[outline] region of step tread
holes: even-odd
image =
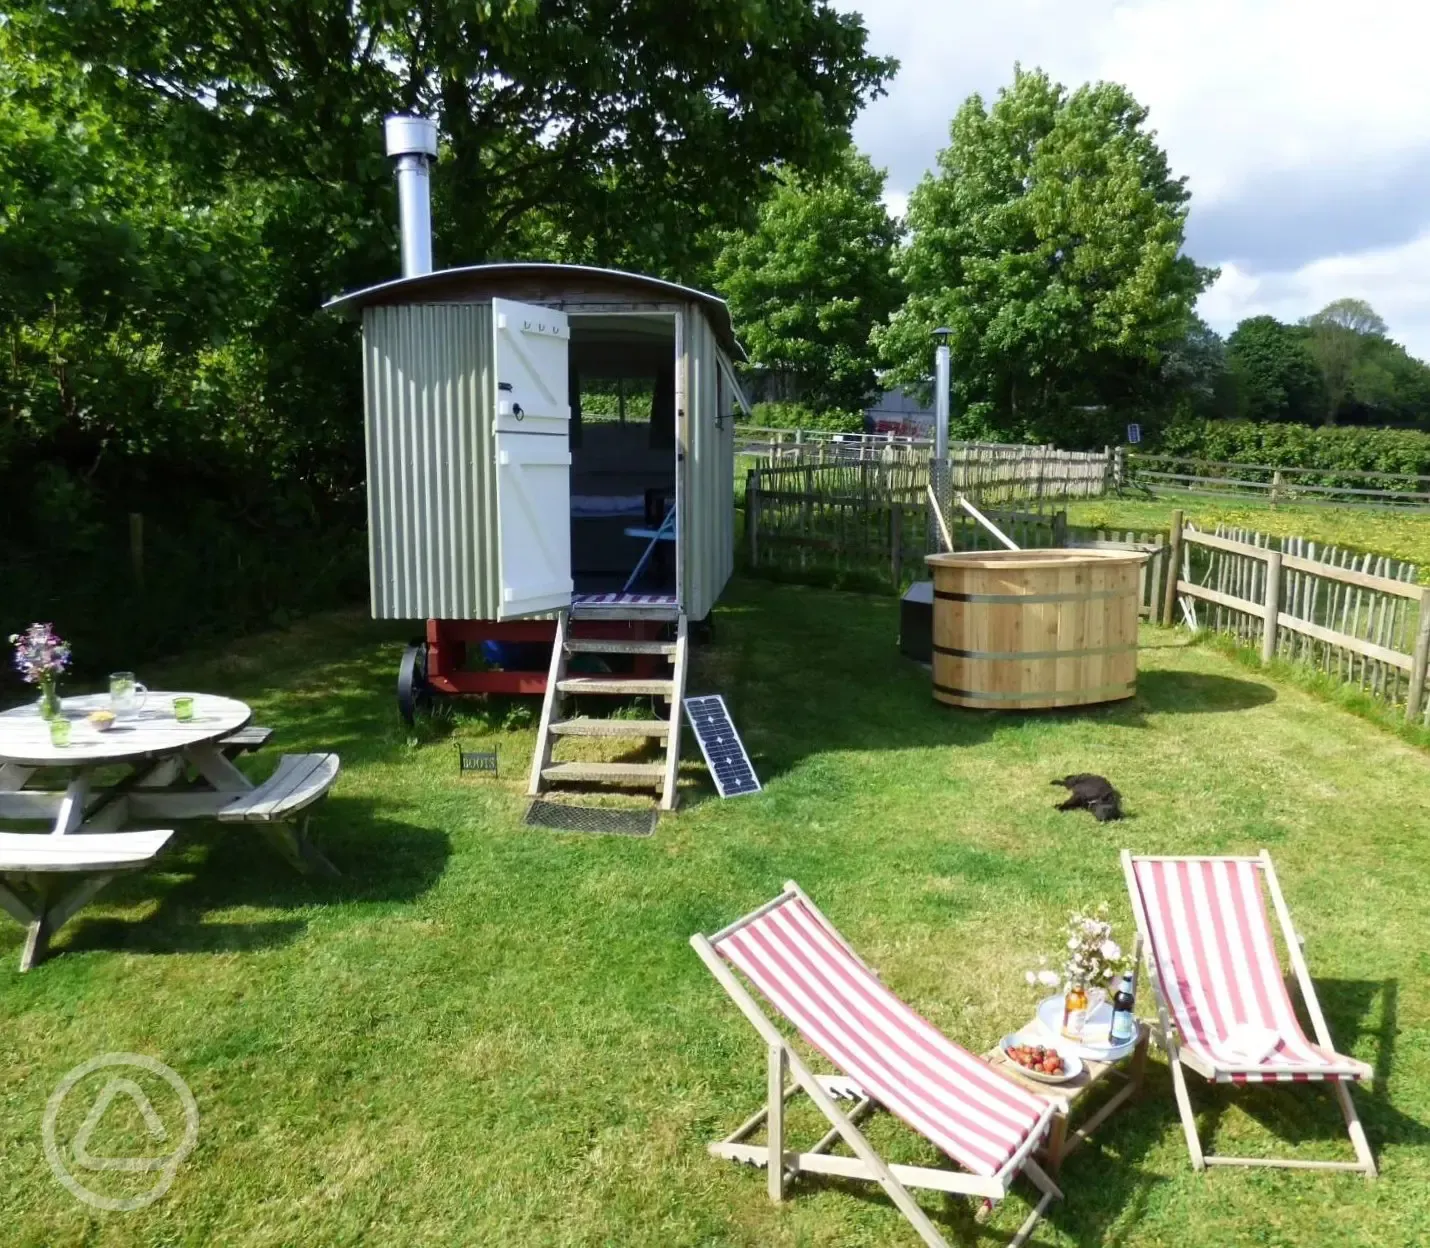
[[[665,767],[663,763],[595,762],[576,761],[550,764],[542,770],[542,777],[549,781],[593,781],[597,782],[628,781],[656,784],[663,783]]]
[[[567,720],[553,722],[550,726],[551,733],[562,736],[621,737],[668,737],[670,725],[668,720],[577,717]]]
[[[574,653],[662,655],[673,656],[676,651],[676,644],[672,642],[642,640],[582,638],[575,637],[567,639],[567,651]]]
[[[576,676],[559,680],[557,687],[560,692],[575,694],[648,695],[673,695],[674,683],[671,679],[627,677],[623,676]]]

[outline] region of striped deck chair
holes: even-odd
[[[1255,857],[1137,857],[1123,850],[1122,861],[1158,1007],[1161,1039],[1169,1058],[1177,1103],[1194,1169],[1211,1164],[1358,1171],[1373,1179],[1377,1168],[1346,1084],[1372,1076],[1369,1065],[1336,1052],[1268,852]],[[1343,1114],[1358,1161],[1350,1162],[1234,1158],[1204,1154],[1200,1144],[1182,1066],[1216,1083],[1281,1082],[1329,1082]],[[1316,1039],[1309,1040],[1295,1014],[1274,941],[1262,883],[1275,910]],[[1262,1056],[1248,1059],[1245,1051],[1247,1030],[1261,1034]]]
[[[770,1199],[783,1200],[785,1180],[804,1171],[878,1182],[930,1248],[948,1248],[945,1240],[907,1190],[916,1187],[1001,1200],[1019,1173],[1027,1175],[1042,1197],[1011,1243],[1023,1245],[1051,1201],[1063,1195],[1030,1155],[1046,1133],[1055,1105],[1025,1091],[979,1058],[952,1043],[892,994],[792,881],[778,897],[711,937],[693,935],[692,946],[766,1043],[768,1051],[768,1104],[727,1138],[709,1147],[716,1157],[767,1167]],[[857,1124],[880,1106],[901,1119],[968,1171],[886,1163],[871,1146]],[[784,1102],[802,1088],[832,1124],[828,1133],[806,1152],[785,1151]],[[835,1076],[816,1075],[734,974],[737,968],[803,1038],[842,1072]],[[767,1122],[767,1145],[744,1142]],[[852,1158],[827,1151],[841,1139],[854,1154]],[[837,1101],[855,1101],[846,1114]]]

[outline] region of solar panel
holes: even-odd
[[[718,695],[703,695],[684,698],[684,707],[720,796],[726,798],[760,792],[761,786],[741,740],[732,723],[722,696]]]

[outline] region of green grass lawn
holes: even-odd
[[[337,748],[345,770],[314,831],[344,878],[308,884],[242,828],[189,829],[162,870],[124,879],[56,939],[57,955],[28,976],[16,974],[21,929],[0,925],[0,1238],[6,1245],[915,1245],[914,1234],[877,1190],[803,1178],[781,1208],[767,1202],[763,1173],[710,1159],[704,1149],[759,1104],[765,1079],[761,1044],[687,946],[689,934],[719,928],[797,878],[895,989],[957,1040],[981,1049],[1032,1012],[1022,972],[1054,944],[1069,909],[1108,898],[1125,936],[1129,917],[1116,852],[1273,852],[1338,1044],[1375,1066],[1377,1083],[1356,1096],[1384,1177],[1189,1168],[1164,1063],[1154,1058],[1146,1092],[1071,1160],[1038,1245],[1406,1247],[1430,1242],[1430,965],[1424,895],[1430,872],[1430,758],[1358,718],[1163,632],[1147,632],[1138,699],[1092,712],[997,716],[935,706],[926,673],[896,657],[897,601],[747,582],[733,586],[691,688],[724,692],[768,788],[762,796],[720,803],[691,763],[684,807],[648,840],[557,835],[521,826],[532,731],[460,716],[453,736],[500,751],[501,780],[459,779],[452,739],[409,741],[395,720],[392,679],[405,632],[333,616],[145,677],[245,697],[278,737],[246,766],[265,773],[279,750]],[[98,1213],[80,1205],[52,1178],[41,1151],[41,1119],[52,1088],[73,1065],[110,1050],[153,1054],[189,1081],[201,1114],[200,1141],[165,1198],[139,1213]],[[1214,1148],[1244,1155],[1350,1156],[1331,1097],[1321,1088],[1219,1091],[1197,1083],[1192,1094]],[[1130,819],[1112,828],[1054,810],[1053,775],[1101,770],[1122,788]],[[982,1227],[964,1202],[921,1197],[955,1245],[1004,1243],[1027,1209],[1025,1185]],[[921,1143],[884,1118],[872,1133],[898,1159],[936,1160]],[[111,1152],[142,1127],[118,1115]],[[815,1120],[801,1110],[794,1127],[813,1139]]]
[[[1179,498],[1169,493],[1155,500],[1133,498],[1108,498],[1069,504],[1069,524],[1126,531],[1161,531],[1170,527],[1173,510],[1180,507],[1189,523],[1211,530],[1219,523],[1278,536],[1292,536],[1417,563],[1423,583],[1430,584],[1430,512],[1385,510],[1290,504],[1275,507],[1245,499],[1220,501],[1203,497]]]

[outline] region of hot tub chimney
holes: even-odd
[[[435,120],[399,114],[385,118],[386,153],[396,159],[402,247],[402,269],[404,277],[420,276],[432,271],[430,203],[430,163],[437,153],[437,128]]]

